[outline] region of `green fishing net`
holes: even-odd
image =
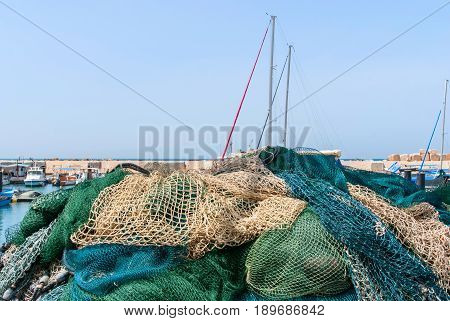
[[[378,217],[347,193],[345,177],[337,164],[316,152],[311,156],[312,151],[299,152],[282,148],[268,148],[260,153],[260,157],[269,169],[288,184],[292,194],[296,197],[307,201],[319,216],[322,224],[328,232],[359,256],[362,263],[368,272],[367,276],[382,294],[382,298],[386,300],[405,300],[448,299],[448,295],[438,284],[437,276],[431,271],[430,267],[403,246],[393,233]]]
[[[347,271],[347,267],[343,254],[343,247],[323,228],[318,217],[311,208],[306,208],[291,227],[266,232],[257,239],[252,246],[246,259],[247,275],[247,283],[254,292],[266,297],[280,300],[310,295],[329,295],[343,292],[352,287]]]
[[[338,294],[332,295],[310,295],[297,297],[289,299],[284,299],[284,301],[358,301],[358,297],[356,293],[354,287],[344,292]],[[280,299],[275,299],[268,297],[262,296],[251,291],[244,294],[244,296],[240,299],[243,301],[267,301],[278,300]]]
[[[153,275],[148,274],[147,277],[128,281],[115,288],[110,288],[102,293],[94,293],[83,284],[86,280],[81,283],[78,274],[83,272],[85,268],[81,267],[75,272],[75,276],[69,283],[61,300],[91,300],[114,301],[118,300],[125,301],[163,301],[170,300],[174,301],[217,300],[238,300],[246,290],[244,260],[247,246],[241,246],[222,250],[216,250],[199,259],[186,261],[172,267],[161,259],[149,260],[144,261],[141,269],[151,270],[156,266],[163,266],[167,269],[160,269]],[[112,274],[100,274],[94,279],[105,278],[114,278],[122,273],[127,273],[127,264],[119,264]],[[114,249],[109,245],[103,245],[102,253]],[[97,257],[98,263],[109,261],[103,256]],[[115,260],[128,260],[116,256]],[[137,251],[136,247],[130,251]],[[131,254],[128,259],[132,258]]]
[[[47,226],[60,214],[67,202],[72,192],[72,189],[66,189],[49,193],[41,196],[32,202],[30,208],[22,220],[18,227],[11,236],[8,236],[7,240],[11,243],[18,245],[22,244],[26,238],[36,232],[40,229]]]
[[[87,181],[75,186],[61,214],[56,219],[54,228],[42,250],[41,257],[41,263],[50,263],[56,259],[60,258],[65,248],[72,248],[73,246],[70,240],[70,236],[84,223],[88,220],[92,204],[103,189],[111,185],[119,182],[127,175],[122,169],[117,169],[103,177]]]
[[[61,190],[44,195],[32,202],[30,208],[17,228],[9,234],[7,240],[16,245],[20,245],[25,242],[26,238],[44,227],[48,226],[51,222],[55,221],[54,226],[47,242],[43,247],[40,257],[42,263],[50,263],[61,256],[65,247],[71,247],[70,236],[77,228],[88,220],[90,211],[92,204],[102,190],[110,185],[118,183],[125,177],[126,173],[122,169],[117,169],[103,177],[92,180],[86,181],[70,189]]]

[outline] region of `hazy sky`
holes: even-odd
[[[275,57],[277,67],[273,78],[278,79],[287,51],[287,41],[296,46],[292,67],[290,106],[295,103],[442,5],[444,0],[360,1],[303,0],[281,1],[56,1],[27,1],[1,0],[156,103],[186,124],[198,130],[202,126],[227,126],[231,124],[269,17],[265,13],[277,15]],[[0,158],[31,157],[87,157],[138,158],[139,126],[169,126],[173,129],[179,124],[134,93],[98,70],[50,37],[0,4],[0,110],[2,115]],[[294,109],[289,114],[289,124],[300,129],[307,125],[312,128],[303,145],[320,149],[338,148],[343,150],[343,157],[378,158],[393,153],[411,153],[425,148],[443,100],[444,80],[450,78],[450,5]],[[264,122],[268,101],[269,42],[265,46],[238,123],[242,126],[260,126]],[[273,109],[275,115],[281,114],[284,102],[284,79]],[[223,148],[225,137],[222,133],[218,143],[210,147],[218,152]],[[438,148],[441,140],[438,134],[431,146]],[[233,141],[238,144],[239,134]],[[282,118],[275,124],[282,125]]]

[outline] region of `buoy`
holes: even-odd
[[[64,281],[68,278],[70,274],[67,270],[63,271],[56,275],[56,279],[57,283],[65,282]]]
[[[47,285],[49,280],[49,276],[47,275],[42,276],[39,280],[38,283],[43,285]]]
[[[13,297],[15,293],[13,289],[12,288],[8,288],[4,293],[2,297],[2,299],[6,301],[10,301]]]

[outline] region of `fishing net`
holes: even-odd
[[[0,294],[2,294],[11,286],[21,279],[35,262],[50,234],[52,232],[53,224],[50,224],[49,226],[38,231],[29,237],[28,237],[26,241],[16,249],[12,251],[0,273]]]
[[[356,291],[352,288],[342,293],[331,295],[319,295],[317,296],[313,295],[309,295],[297,297],[289,299],[282,299],[285,301],[358,301],[358,297]],[[243,301],[268,301],[279,300],[268,297],[262,296],[256,293],[250,291],[250,292],[245,293],[241,299]]]
[[[64,255],[64,264],[74,275],[74,282],[83,290],[96,295],[104,295],[132,280],[140,279],[144,279],[166,270],[170,267],[177,265],[181,259],[183,252],[182,248],[170,247],[157,247],[147,246],[145,247],[111,244],[109,245],[99,245],[89,246],[79,250],[67,250]]]
[[[450,189],[444,186],[432,192],[421,191],[413,184],[397,176],[354,170],[338,164],[334,158],[310,149],[267,148],[256,153],[215,162],[210,170],[186,172],[152,166],[150,175],[133,174],[117,169],[101,178],[84,182],[67,191],[59,191],[35,200],[19,227],[10,229],[8,239],[14,243],[1,258],[0,292],[10,291],[10,298],[52,300],[240,300],[279,299],[302,300],[448,300],[449,276],[449,228],[436,221],[450,217],[445,203],[449,203]],[[65,269],[57,264],[64,254]]]
[[[266,176],[271,176],[273,175],[271,171],[265,167],[263,162],[258,158],[256,153],[251,153],[242,157],[235,157],[227,158],[223,160],[218,160],[213,162],[212,167],[209,172],[214,175],[225,173],[229,173],[233,172],[244,171],[260,174]]]
[[[31,203],[30,208],[27,212],[19,225],[9,230],[6,238],[7,242],[13,243],[19,245],[25,242],[26,238],[41,229],[47,226],[60,214],[68,200],[72,191],[70,188],[66,190],[60,190],[43,195],[39,197]]]
[[[413,251],[424,261],[430,265],[433,270],[440,278],[440,284],[448,290],[450,290],[450,228],[446,226],[441,222],[437,220],[437,213],[432,206],[426,203],[422,203],[416,206],[406,210],[393,206],[384,198],[378,195],[374,191],[362,186],[348,184],[350,195],[363,204],[384,222],[394,229],[399,240]]]
[[[54,227],[47,241],[42,249],[41,258],[41,263],[49,264],[58,259],[60,259],[65,248],[73,248],[74,246],[70,240],[70,235],[74,232],[83,224],[88,220],[91,207],[93,203],[101,191],[107,187],[121,181],[128,173],[120,169],[116,169],[108,174],[104,177],[86,181],[75,186],[72,191],[66,205],[61,213],[55,220]]]
[[[42,213],[45,215],[55,214],[59,214],[64,208],[73,190],[74,189],[60,189],[62,190],[55,191],[41,196],[36,199],[32,202],[30,207],[34,210]]]
[[[448,211],[439,210],[439,220],[448,226],[450,226],[450,212]]]
[[[343,248],[322,226],[318,217],[311,208],[306,208],[291,227],[266,232],[259,237],[251,247],[246,261],[247,273],[247,283],[254,292],[268,298],[285,300],[308,295],[329,295],[343,292],[352,286],[347,271],[347,267],[343,255]]]
[[[431,297],[442,299],[448,299],[448,295],[437,283],[437,278],[430,268],[405,248],[390,229],[374,214],[348,194],[344,175],[339,173],[339,167],[324,156],[320,160],[320,155],[304,155],[282,148],[269,148],[260,154],[261,159],[265,161],[267,167],[287,183],[293,195],[308,202],[315,212],[319,215],[322,225],[337,239],[362,258],[361,263],[369,273],[368,277],[378,286],[383,298],[387,300],[423,300]],[[316,164],[321,164],[322,168],[316,168]]]
[[[341,167],[342,170],[348,182],[354,185],[361,185],[369,188],[381,196],[392,202],[392,204],[401,207],[408,207],[423,202],[429,203],[437,207],[441,207],[443,202],[449,201],[450,195],[450,186],[443,186],[431,191],[420,190],[419,187],[411,181],[407,180],[400,176],[395,174],[388,174],[361,170],[348,167]]]
[[[350,275],[351,275],[353,284],[359,300],[366,301],[379,301],[384,300],[380,287],[377,282],[377,281],[372,278],[370,274],[369,267],[370,263],[366,262],[363,262],[364,258],[360,257],[357,253],[350,250],[346,247],[344,247],[346,254],[346,258],[350,266]]]
[[[38,301],[60,301],[62,298],[66,290],[67,286],[67,284],[63,284],[56,287],[47,293],[46,293],[40,297],[39,297]]]
[[[70,237],[74,243],[82,246],[107,243],[144,246],[148,245],[189,246],[189,257],[196,258],[213,249],[239,245],[253,239],[267,229],[280,227],[287,224],[291,224],[306,205],[306,203],[286,196],[287,190],[284,182],[272,175],[264,175],[240,171],[241,172],[226,173],[215,176],[204,174],[192,174],[177,172],[165,177],[156,172],[149,176],[131,175],[119,183],[103,190],[93,204],[89,221]]]
[[[216,250],[208,253],[200,259],[186,261],[168,269],[142,279],[132,280],[112,289],[112,291],[103,295],[97,295],[80,287],[75,277],[70,281],[61,300],[69,300],[138,301],[180,301],[235,300],[241,297],[246,290],[244,261],[247,245],[221,250]],[[144,265],[151,269],[154,266],[151,261],[146,261]],[[112,273],[126,273],[125,269],[118,269]],[[103,256],[96,259],[101,262],[107,258]],[[109,275],[99,275],[96,279],[103,277],[109,278]],[[154,264],[158,264],[157,260]]]
[[[15,294],[15,299],[27,301],[34,301],[39,299],[40,297],[66,281],[65,275],[68,278],[68,273],[65,267],[61,263],[60,261],[55,261],[57,262],[52,263],[48,269],[38,265],[32,272],[32,276],[29,280],[25,280],[19,285],[24,289],[21,291],[17,291]]]
[[[417,204],[408,208],[404,208],[403,210],[417,220],[424,219],[432,219],[437,220],[439,217],[439,213],[436,209],[435,207],[428,203],[424,202]]]

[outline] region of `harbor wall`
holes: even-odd
[[[380,161],[366,160],[341,160],[341,162],[344,166],[348,166],[359,169],[371,171],[381,172],[387,170],[392,164],[396,163],[403,168],[407,167],[411,168],[419,168],[422,162],[418,161],[394,161],[384,160]],[[431,167],[438,168],[440,167],[440,161],[424,161],[424,169]],[[450,169],[450,160],[448,161],[443,161],[443,169]]]
[[[214,162],[210,160],[196,160],[175,162],[163,161],[147,161],[125,160],[48,160],[44,161],[40,161],[38,165],[44,167],[47,175],[52,175],[62,168],[72,168],[75,170],[81,170],[85,171],[89,168],[97,168],[100,173],[106,173],[112,170],[121,163],[132,163],[142,167],[152,167],[148,164],[163,164],[167,167],[167,164],[173,164],[176,168],[190,170],[201,170],[210,169]],[[401,165],[401,167],[420,167],[421,161],[400,161],[382,160],[378,161],[370,160],[341,160],[341,162],[344,166],[348,166],[359,169],[371,171],[382,172],[386,170],[394,163]],[[424,168],[432,166],[436,168],[440,167],[440,161],[425,161]],[[450,160],[445,160],[443,163],[443,169],[450,169]],[[4,161],[0,160],[0,164],[12,163],[10,161]]]

